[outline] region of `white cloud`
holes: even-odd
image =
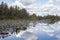
[[[60,30],[60,21],[53,24],[49,24],[49,25],[47,23],[38,23],[35,25],[35,27],[33,27],[33,23],[30,23],[30,25],[27,30],[24,31],[20,31],[20,33],[18,33],[16,36],[18,37],[25,36],[26,38],[28,37],[29,38],[30,37],[30,34],[27,33],[27,32],[32,33],[36,35],[37,33],[40,33],[41,30],[42,32],[46,32],[49,36],[54,36],[56,31],[59,31]],[[59,35],[56,36],[57,38],[60,38],[60,34],[58,33]],[[31,35],[32,36],[32,34]],[[59,29],[58,29],[59,28]],[[26,34],[25,33],[26,33]],[[28,36],[29,36],[29,37]]]
[[[30,5],[36,2],[36,0],[20,0],[21,3],[25,5]]]
[[[11,6],[15,6],[16,5],[20,7],[21,8],[22,7],[23,8],[27,7],[25,8],[30,7],[31,9],[31,7],[34,3],[36,0],[17,0],[14,2],[7,5]]]
[[[27,32],[25,32],[21,35],[24,39],[25,37],[25,40],[37,40],[37,38],[36,34],[35,34],[31,32],[25,31]]]
[[[52,3],[54,3],[54,0],[50,0],[45,4],[43,5],[36,3],[36,0],[17,0],[13,3],[9,5],[15,6],[16,5],[20,7],[20,8],[24,8],[28,10],[29,13],[30,11],[30,15],[31,14],[35,13],[37,15],[44,16],[49,14],[52,15],[59,15],[60,17],[60,7],[58,6],[56,6]],[[56,0],[56,1],[57,1],[58,0]]]
[[[60,2],[60,0],[55,0],[59,2]]]
[[[17,6],[21,8],[25,8],[25,6],[18,0],[16,0],[16,1],[10,4],[8,4],[9,8],[10,6],[14,6],[13,7],[17,5]]]
[[[53,3],[54,1],[53,0],[49,0],[45,5],[34,4],[32,5],[27,7],[30,12],[33,12],[30,14],[35,13],[37,15],[43,16],[50,15],[56,15],[60,16],[60,7],[59,6],[55,6]]]
[[[15,3],[15,5],[19,6],[21,8],[25,8],[25,7],[20,1],[16,0]]]
[[[59,34],[55,36],[59,39],[57,40],[60,40],[60,34]]]

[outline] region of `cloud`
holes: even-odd
[[[59,2],[60,2],[60,0],[55,0]]]
[[[25,32],[21,35],[21,36],[27,40],[37,40],[37,38],[36,34],[35,34],[31,32],[27,31]]]
[[[25,5],[30,5],[36,2],[36,0],[20,0],[21,3]]]
[[[10,6],[17,6],[21,8],[25,8],[25,6],[18,0],[17,0],[14,2],[7,5]]]
[[[16,5],[20,7],[20,8],[23,7],[21,8],[30,7],[31,9],[32,3],[33,5],[36,0],[14,0],[16,1],[7,5],[11,6],[15,6]]]
[[[20,1],[16,0],[15,3],[15,5],[19,6],[21,8],[25,8],[25,7]]]
[[[60,40],[60,34],[57,34],[56,36],[58,39],[59,40]]]
[[[56,15],[60,16],[60,6],[58,6],[54,5],[54,1],[53,0],[49,0],[46,4],[42,5],[40,5],[36,3],[32,5],[27,7],[30,13],[31,11],[31,14],[34,13],[37,15],[43,16],[50,15]]]
[[[9,5],[15,6],[16,5],[20,7],[20,8],[24,8],[31,14],[35,13],[36,15],[45,16],[49,14],[50,15],[56,15],[60,16],[60,6],[58,6],[54,5],[54,0],[50,0],[45,4],[42,5],[42,4],[35,2],[38,0],[16,0],[16,1],[8,5],[11,6]],[[57,1],[59,0],[55,0]]]

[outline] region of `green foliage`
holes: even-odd
[[[7,4],[2,2],[0,5],[0,19],[13,19],[17,18],[22,19],[28,19],[29,15],[25,9],[18,9],[20,8],[16,6],[14,7],[10,6],[9,8]]]
[[[36,14],[32,13],[34,14],[30,15],[30,19],[33,20],[37,20],[37,18]]]
[[[52,15],[48,15],[43,17],[39,16],[38,15],[38,19],[41,20],[46,20],[55,21],[59,21],[60,20],[60,16],[55,15],[57,16]]]
[[[52,15],[48,15],[43,17],[41,16],[35,16],[37,15],[33,13],[32,15],[28,15],[30,14],[25,10],[27,9],[22,8],[24,9],[20,9],[18,6],[12,7],[13,6],[7,7],[9,6],[5,3],[3,1],[0,5],[0,20],[9,19],[22,19],[27,20],[25,19],[32,20],[51,20],[51,21],[55,20],[59,21],[60,20],[60,16],[55,15],[57,16]]]

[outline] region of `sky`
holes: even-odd
[[[0,0],[0,4],[2,2],[8,3],[9,6],[15,6],[16,5],[20,7],[20,8],[24,8],[31,14],[35,13],[36,15],[41,16],[52,15],[56,15],[60,16],[60,0]]]

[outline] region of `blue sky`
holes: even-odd
[[[0,0],[0,4],[2,2],[9,3],[17,1],[15,0]],[[45,4],[48,0],[36,0],[37,3]]]
[[[14,0],[0,0],[0,2],[10,3],[16,1]]]
[[[36,0],[36,2],[34,2],[42,5],[46,4],[49,0]],[[1,2],[5,2],[5,3],[14,3],[16,0],[0,0],[0,4]],[[55,5],[57,5],[60,6],[60,1],[59,0],[53,0]],[[23,2],[24,0],[23,1],[21,0],[22,3],[26,4],[27,3],[29,5],[28,2],[26,2],[27,0],[25,2]],[[26,3],[25,2],[26,2]]]
[[[59,15],[60,17],[60,11],[59,13],[60,9],[60,0],[0,0],[0,4],[2,2],[8,3],[10,5],[17,5],[17,6],[26,8],[28,11],[29,13],[30,11],[30,14],[34,13],[38,15],[42,15],[42,16],[50,14],[51,15]]]
[[[35,3],[42,5],[46,4],[49,0],[35,0],[36,2]],[[0,4],[1,2],[10,3],[11,4],[11,3],[14,3],[16,0],[0,0]],[[56,5],[56,6],[60,6],[60,0],[53,0],[55,6]],[[28,2],[29,0],[28,1],[26,0],[24,1],[24,0],[19,0],[22,4],[28,4],[29,5],[29,2]],[[30,3],[30,4],[32,4]],[[27,2],[26,1],[27,1]]]
[[[45,4],[48,0],[38,0],[37,3]]]
[[[44,4],[48,2],[50,0],[36,0],[37,4],[38,3]],[[0,2],[4,2],[9,3],[17,1],[15,0],[0,0]],[[60,1],[53,0],[56,5],[59,5],[60,3]]]

